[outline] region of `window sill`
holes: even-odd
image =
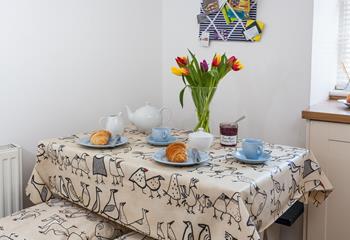
[[[332,90],[331,92],[330,90],[329,97],[329,98],[333,100],[342,99],[346,98],[350,93],[350,91],[348,90]]]
[[[302,112],[302,118],[304,119],[317,121],[321,121],[337,123],[343,123],[350,124],[350,110],[346,106],[335,101],[328,100],[312,106]]]

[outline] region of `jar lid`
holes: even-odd
[[[203,128],[199,128],[198,131],[194,132],[189,134],[189,138],[212,138],[213,136],[212,134],[205,132]]]

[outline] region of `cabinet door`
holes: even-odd
[[[308,210],[307,237],[308,240],[322,240],[345,239],[350,239],[350,229],[349,225],[350,213],[350,190],[348,190],[348,185],[350,181],[350,125],[311,121],[310,123],[309,142],[310,149],[315,155],[329,179],[335,188],[333,193],[329,197],[327,201],[318,208],[310,206]]]
[[[349,225],[350,213],[350,189],[349,191],[350,176],[349,172],[350,168],[350,142],[344,142],[329,140],[329,161],[333,162],[333,164],[329,164],[327,171],[330,180],[335,188],[333,193],[331,194],[327,203],[327,226],[326,233],[327,239],[350,239],[350,229]]]

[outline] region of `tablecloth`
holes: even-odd
[[[56,194],[138,232],[157,239],[196,239],[200,240],[209,239],[260,239],[259,233],[269,226],[297,200],[318,205],[323,202],[332,190],[332,186],[313,155],[305,149],[265,143],[265,150],[271,154],[271,160],[261,165],[249,165],[238,162],[233,156],[234,148],[222,148],[217,138],[210,152],[211,159],[209,163],[190,167],[176,168],[155,163],[152,159],[152,154],[160,149],[146,143],[145,135],[129,127],[125,133],[129,140],[129,144],[117,148],[100,150],[81,147],[76,142],[78,138],[87,136],[89,134],[78,134],[67,137],[44,140],[39,143],[36,164],[26,190],[32,202],[37,203],[46,201]],[[173,130],[173,134],[185,142],[188,131]]]

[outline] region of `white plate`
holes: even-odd
[[[347,102],[346,99],[340,99],[336,101],[340,102],[338,103],[343,103],[345,105],[350,108],[350,103]]]
[[[153,155],[153,160],[159,163],[168,165],[182,167],[187,166],[191,166],[201,164],[206,162],[210,160],[210,157],[208,153],[198,151],[199,156],[196,160],[194,152],[192,149],[188,149],[187,152],[188,157],[187,161],[182,163],[170,162],[167,158],[165,153],[165,149],[162,149],[158,151]]]
[[[117,137],[116,139],[115,137],[110,139],[109,143],[105,145],[97,145],[91,144],[90,139],[90,137],[87,137],[81,138],[76,142],[80,145],[87,147],[101,149],[108,148],[112,148],[120,146],[125,144],[128,143],[128,138],[123,136],[121,136],[118,141]]]

